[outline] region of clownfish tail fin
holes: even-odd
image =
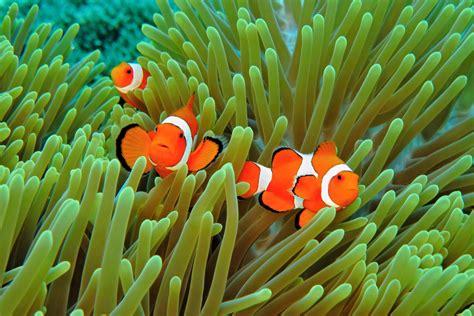
[[[144,155],[147,159],[147,164],[145,170],[146,174],[153,168],[148,158],[148,156],[151,140],[147,132],[141,128],[138,124],[132,124],[123,128],[116,140],[116,155],[121,164],[126,170],[130,171],[138,158]]]
[[[272,173],[271,169],[250,161],[246,161],[244,165],[236,182],[247,182],[250,186],[248,191],[239,196],[242,198],[248,198],[252,196],[262,192],[267,189],[272,177]]]
[[[219,135],[215,136],[207,136],[204,138],[211,138],[216,140],[220,142],[222,146],[222,150],[223,149],[226,147],[227,147],[229,141],[228,138],[222,135]]]

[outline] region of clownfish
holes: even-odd
[[[130,99],[127,95],[128,91],[133,91],[137,89],[144,89],[147,84],[147,80],[150,75],[148,71],[142,68],[139,64],[135,63],[130,63],[122,62],[117,66],[112,69],[111,76],[113,82],[117,90],[122,98],[129,104],[137,108],[137,104]]]
[[[268,210],[276,212],[283,212],[302,208],[295,219],[296,228],[301,228],[321,209],[325,207],[334,207],[339,210],[351,204],[358,196],[359,176],[337,156],[335,143],[331,142],[326,142],[321,144],[313,154],[303,154],[290,148],[279,148],[273,153],[271,168],[266,167],[250,161],[246,162],[236,182],[247,182],[250,186],[248,190],[239,197],[246,198],[259,194],[258,199],[260,204]]]
[[[192,108],[194,100],[194,93],[190,98],[186,106],[176,111],[169,116],[161,123],[157,125],[154,131],[147,132],[137,124],[132,124],[127,126],[122,129],[116,141],[116,155],[124,168],[130,171],[137,159],[142,156],[146,157],[147,161],[145,172],[149,172],[153,167],[161,177],[165,177],[172,172],[179,169],[183,165],[187,164],[188,170],[194,172],[205,168],[209,165],[216,159],[223,149],[223,143],[220,139],[206,135],[194,151],[192,151],[193,143],[198,130],[198,123]]]

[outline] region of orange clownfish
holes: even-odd
[[[179,169],[182,165],[187,164],[188,170],[194,172],[205,168],[213,162],[223,149],[223,144],[221,140],[217,138],[206,136],[193,152],[192,149],[193,145],[198,129],[198,123],[192,109],[194,98],[194,93],[190,98],[186,106],[176,111],[169,116],[161,123],[157,125],[154,131],[147,132],[137,124],[131,124],[122,129],[116,141],[117,157],[124,168],[130,171],[137,159],[142,156],[147,157],[146,173],[154,168],[161,177],[165,177],[172,172]]]
[[[259,202],[264,208],[276,212],[285,212],[293,209],[302,208],[295,220],[297,228],[304,226],[320,209],[331,206],[339,210],[351,204],[358,196],[358,190],[359,176],[337,156],[335,143],[327,142],[321,144],[313,154],[303,154],[289,148],[279,148],[273,154],[271,169],[250,161],[246,162],[236,182],[246,182],[250,185],[249,190],[239,197],[248,198],[259,193]]]
[[[147,80],[150,75],[148,71],[142,68],[139,64],[135,63],[130,63],[122,62],[112,70],[111,74],[112,80],[121,97],[129,104],[137,108],[137,106],[127,95],[128,91],[133,91],[137,89],[144,89],[147,84]]]

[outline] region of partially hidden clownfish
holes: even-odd
[[[335,143],[327,142],[321,144],[314,153],[304,154],[290,148],[279,148],[273,154],[271,169],[250,161],[246,162],[236,182],[247,182],[250,186],[248,190],[239,197],[246,198],[259,194],[258,198],[259,202],[264,208],[276,212],[284,212],[296,209],[302,209],[296,217],[295,222],[297,228],[301,228],[321,209],[325,207],[334,207],[339,210],[351,204],[358,197],[359,176],[337,156]]]
[[[137,89],[144,89],[147,84],[147,80],[150,75],[148,71],[140,66],[138,63],[130,63],[122,62],[117,66],[113,68],[111,74],[112,80],[117,90],[124,101],[133,106],[138,107],[136,103],[131,100],[127,95],[128,92],[133,91]]]
[[[173,113],[156,126],[155,130],[147,132],[137,124],[132,124],[127,126],[122,129],[116,141],[116,154],[122,165],[126,169],[130,171],[137,159],[142,156],[146,157],[147,161],[145,172],[149,172],[153,167],[161,177],[165,177],[172,172],[187,164],[189,171],[194,172],[205,168],[209,165],[216,159],[223,149],[223,142],[218,138],[208,136],[204,137],[200,144],[192,151],[193,145],[198,129],[198,123],[192,108],[194,101],[194,93],[188,101],[187,105]]]

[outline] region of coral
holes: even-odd
[[[153,16],[153,25],[146,24],[141,28],[148,40],[138,44],[139,62],[152,73],[147,88],[132,95],[144,104],[147,113],[119,105],[109,78],[93,80],[104,68],[96,51],[74,64],[67,63],[79,27],[72,25],[64,34],[47,23],[32,29],[38,7],[32,7],[24,21],[16,18],[19,7],[13,5],[0,25],[0,79],[0,314],[77,315],[103,314],[208,315],[228,314],[245,315],[349,314],[360,315],[434,315],[472,315],[474,299],[474,220],[473,117],[469,115],[472,93],[461,94],[467,83],[474,44],[471,1],[313,1],[227,1],[175,0],[175,9],[165,0],[157,0],[160,13]],[[246,158],[268,166],[273,150],[282,144],[310,153],[322,139],[335,139],[342,157],[361,175],[360,197],[345,210],[323,209],[302,230],[294,231],[294,212],[282,214],[269,213],[253,201],[236,200],[247,184],[234,182]],[[122,126],[135,122],[148,129],[185,102],[192,91],[197,91],[200,129],[198,141],[207,133],[226,134],[230,140],[223,154],[211,168],[189,175],[185,166],[163,180],[152,173],[142,177],[146,159],[140,158],[128,174],[115,158],[114,141]],[[447,120],[456,111],[457,118]]]
[[[98,49],[102,52],[101,59],[106,65],[106,69],[110,70],[116,65],[123,61],[133,61],[136,57],[137,52],[135,47],[137,42],[141,41],[144,37],[140,30],[140,24],[145,23],[152,23],[152,18],[150,12],[156,11],[157,7],[153,0],[138,1],[128,0],[109,0],[105,5],[103,1],[93,0],[76,0],[68,1],[46,0],[26,0],[21,3],[19,14],[22,18],[33,4],[41,4],[41,10],[37,19],[36,26],[42,22],[50,23],[56,28],[67,28],[75,23],[79,24],[81,29],[74,44],[74,49],[71,53],[70,62],[78,62],[85,54]],[[0,12],[5,12],[9,6],[0,2]]]

